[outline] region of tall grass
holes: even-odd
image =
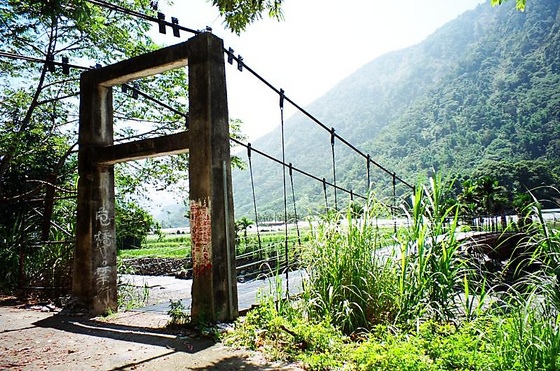
[[[309,306],[309,313],[320,318],[328,317],[348,333],[361,328],[370,328],[377,323],[394,323],[410,325],[429,319],[451,321],[467,313],[471,317],[479,306],[473,300],[472,288],[469,284],[470,270],[467,259],[459,250],[460,244],[455,237],[458,231],[458,207],[445,207],[443,190],[439,178],[433,178],[426,187],[418,187],[411,199],[411,210],[403,209],[408,221],[392,239],[382,238],[376,225],[375,218],[386,213],[386,209],[378,202],[370,200],[364,209],[363,217],[355,219],[350,206],[346,215],[345,223],[341,223],[342,214],[331,214],[313,230],[313,237],[303,256],[310,277],[306,283],[304,297]]]
[[[400,251],[397,270],[398,278],[398,304],[399,310],[397,320],[403,322],[415,321],[420,318],[432,318],[438,320],[450,320],[457,317],[462,299],[469,285],[466,280],[468,269],[465,257],[459,254],[459,242],[455,239],[458,231],[458,210],[456,206],[448,207],[444,206],[444,195],[440,178],[431,178],[428,186],[417,187],[415,193],[412,197],[412,210],[405,212],[409,220],[409,227],[403,229],[398,236]]]
[[[249,344],[275,344],[275,351],[303,361],[307,369],[408,370],[560,370],[560,232],[543,217],[540,203],[536,200],[527,208],[522,223],[524,239],[517,245],[516,258],[511,260],[495,275],[484,272],[484,261],[464,251],[457,237],[460,230],[456,206],[447,206],[443,201],[444,190],[438,177],[425,186],[417,188],[404,212],[408,219],[390,239],[377,226],[376,217],[388,215],[388,209],[374,200],[369,200],[361,216],[357,217],[351,206],[346,213],[331,212],[317,225],[312,227],[310,242],[303,245],[302,260],[309,277],[304,282],[304,291],[297,301],[263,301],[263,306],[242,322],[243,335]],[[362,341],[354,343],[347,340],[357,336]]]
[[[375,226],[375,218],[386,211],[380,203],[370,200],[367,204],[360,219],[354,218],[353,208],[349,207],[346,213],[330,212],[324,220],[312,228],[312,238],[302,254],[302,265],[306,268],[309,278],[304,284],[304,300],[308,314],[313,318],[322,319],[326,318],[340,326],[347,334],[361,328],[368,328],[371,324],[391,321],[396,315],[396,300],[393,289],[396,285],[398,278],[394,275],[393,262],[388,257]]]

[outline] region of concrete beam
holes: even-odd
[[[95,161],[101,165],[113,165],[117,163],[130,161],[147,158],[169,155],[174,155],[188,152],[190,135],[189,132],[182,132],[160,137],[141,140],[104,147],[99,147],[95,148]]]
[[[82,73],[92,79],[92,83],[106,87],[122,84],[142,78],[159,74],[164,72],[182,67],[187,66],[189,57],[193,53],[191,52],[191,39],[185,42],[167,47],[107,66]]]

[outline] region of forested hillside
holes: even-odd
[[[448,178],[490,174],[511,190],[524,190],[538,185],[556,185],[560,158],[560,5],[557,0],[539,0],[531,3],[524,13],[516,10],[513,3],[498,7],[483,4],[444,26],[420,44],[381,57],[364,66],[306,109],[328,127],[334,127],[336,132],[388,169],[412,184],[436,170]],[[286,162],[329,181],[333,180],[330,134],[300,113],[285,122]],[[283,204],[282,168],[254,155],[253,162],[255,189],[259,208],[267,212],[280,209]],[[344,149],[341,143],[335,143],[335,165],[338,184],[359,193],[367,192],[365,160]],[[301,210],[306,210],[324,202],[322,185],[295,175],[294,183]],[[250,213],[253,207],[248,172],[238,172],[234,177],[237,216]],[[281,153],[280,128],[255,142],[253,146],[280,157]],[[379,195],[391,189],[392,178],[382,171],[372,171],[373,187]],[[405,192],[407,188],[397,185],[398,192]]]

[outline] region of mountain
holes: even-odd
[[[455,175],[462,177],[490,171],[509,186],[520,188],[537,186],[544,182],[556,182],[560,161],[560,2],[556,0],[538,0],[530,3],[525,12],[515,11],[513,1],[497,7],[482,4],[442,27],[420,44],[379,57],[364,66],[305,109],[317,119],[389,171],[371,167],[371,184],[378,195],[392,197],[392,171],[412,185],[435,170],[448,176]],[[338,186],[360,194],[367,193],[366,159],[346,149],[341,140],[335,140],[333,157],[330,132],[322,128],[303,114],[299,113],[284,122],[285,162],[320,179],[334,183],[333,158]],[[251,157],[256,200],[260,215],[284,211],[284,195],[282,166],[255,154]],[[325,205],[325,195],[322,183],[294,173],[293,179],[286,174],[286,194],[292,211],[292,180],[299,214]],[[234,178],[236,216],[252,215],[253,205],[250,171],[235,171]],[[281,160],[281,127],[253,143],[254,147]],[[397,181],[396,193],[405,194],[409,189]],[[333,189],[326,192],[328,202],[332,205],[335,195]],[[347,200],[350,196],[338,190],[338,201]],[[543,171],[547,172],[547,177],[540,177]]]

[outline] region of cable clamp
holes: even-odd
[[[138,92],[139,84],[136,82],[133,83],[132,92],[132,98],[134,99],[138,99]]]
[[[62,59],[62,70],[63,74],[67,75],[70,73],[70,69],[68,64],[69,62],[69,58],[65,56],[63,56]]]
[[[166,34],[166,29],[165,16],[163,13],[159,12],[157,14],[159,29],[159,33]]]
[[[285,93],[283,89],[280,89],[280,91],[279,95],[280,95],[279,99],[279,103],[280,109],[283,109],[284,105]]]
[[[47,57],[47,63],[46,61],[48,71],[51,72],[55,72],[54,56],[52,54],[48,54]]]
[[[243,70],[243,57],[240,56],[242,55],[238,55],[237,62],[238,60],[238,64],[237,69],[242,72]]]
[[[172,27],[174,37],[180,37],[180,33],[179,26],[178,18],[174,17],[171,17]]]
[[[231,66],[233,64],[234,54],[234,48],[233,50],[230,46],[227,52],[228,56],[227,61]]]

